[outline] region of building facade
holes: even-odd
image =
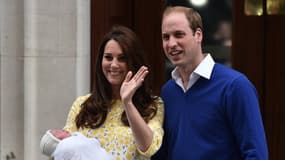
[[[78,96],[88,93],[90,86],[90,0],[0,0],[0,105],[0,159],[3,160],[44,160],[49,158],[42,155],[39,148],[39,143],[42,135],[49,129],[54,128],[58,129],[63,127],[69,110],[74,99]]]

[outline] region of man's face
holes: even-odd
[[[199,55],[201,52],[201,48],[202,34],[201,30],[199,30],[194,33],[190,27],[189,23],[184,13],[180,12],[172,12],[164,16],[162,22],[162,37],[163,47],[165,54],[171,62],[173,64],[176,66],[185,67],[192,63],[198,63],[199,59]]]

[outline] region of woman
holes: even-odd
[[[79,132],[85,136],[91,138],[96,138],[107,152],[112,154],[117,159],[123,160],[124,159],[128,160],[141,159],[148,160],[160,147],[162,142],[163,132],[162,126],[164,113],[163,103],[159,97],[151,95],[151,91],[148,85],[146,77],[149,72],[145,65],[143,48],[134,32],[127,28],[122,26],[115,26],[104,37],[99,49],[98,56],[96,60],[95,71],[95,84],[92,93],[78,98],[74,103],[69,113],[66,124],[63,130],[70,133]],[[54,136],[57,137],[56,131]]]

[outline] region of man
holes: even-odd
[[[204,54],[201,47],[203,36],[203,29],[201,17],[197,12],[190,8],[177,6],[175,7],[168,7],[164,12],[162,20],[162,34],[163,48],[166,56],[176,68],[172,72],[172,79],[167,82],[162,88],[161,95],[165,104],[165,122],[164,126],[165,132],[164,140],[161,150],[152,158],[163,160],[248,160],[268,160],[268,154],[266,140],[259,107],[257,93],[254,87],[248,79],[242,74],[221,64],[215,63],[210,54]]]

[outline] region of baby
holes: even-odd
[[[59,142],[65,138],[70,137],[71,135],[68,131],[62,130],[48,130],[44,135],[41,140],[40,143],[40,148],[42,153],[47,156],[52,157],[55,150]]]
[[[81,132],[77,132],[70,134],[69,132],[62,130],[48,130],[44,136],[42,138],[40,143],[40,147],[43,154],[48,156],[50,157],[54,157],[54,160],[114,160],[114,157],[103,148],[101,146],[99,141],[95,138],[88,138],[80,133]]]

